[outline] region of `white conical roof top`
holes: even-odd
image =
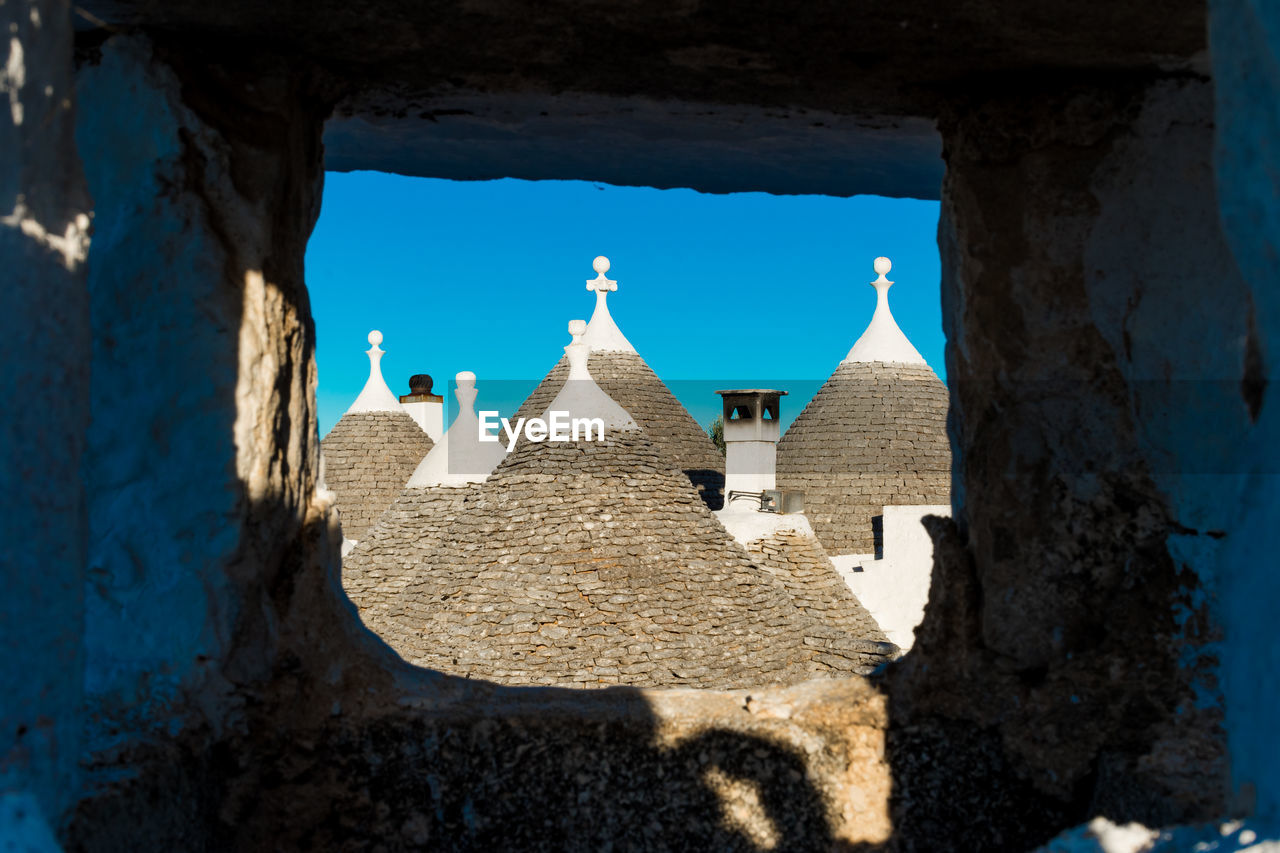
[[[631,415],[599,387],[589,372],[587,366],[590,350],[585,340],[589,327],[581,320],[572,320],[567,328],[573,339],[564,349],[569,365],[569,374],[564,384],[543,414],[543,419],[550,421],[552,412],[566,412],[569,418],[599,418],[603,420],[606,433],[616,430],[638,430],[637,425]]]
[[[597,256],[593,262],[593,268],[597,273],[597,278],[586,281],[586,289],[596,293],[596,306],[583,339],[591,352],[637,352],[621,331],[611,316],[607,303],[607,293],[617,290],[617,282],[606,278],[605,274],[610,268],[610,260],[604,256]]]
[[[367,352],[370,360],[370,374],[363,389],[346,412],[404,411],[398,399],[389,388],[382,375],[380,363],[384,351],[379,346],[383,339],[382,332],[373,329],[367,337],[371,347]]]
[[[477,394],[475,373],[464,371],[456,374],[455,395],[459,403],[458,411],[450,427],[417,467],[407,485],[411,488],[422,488],[434,486],[454,486],[483,482],[507,454],[502,440],[490,442],[480,440],[479,422],[474,407]]]
[[[617,328],[608,312],[605,294],[616,288],[616,283],[604,277],[610,261],[601,255],[592,263],[599,275],[586,286],[597,293],[597,309],[582,338],[589,352],[588,366],[592,382],[626,413],[660,448],[676,467],[684,471],[701,492],[710,507],[719,507],[723,481],[723,458],[707,434],[651,369]],[[570,371],[568,355],[560,359],[519,408],[515,418],[540,416],[551,408],[550,404],[559,392],[576,393],[563,389]]]
[[[856,342],[842,363],[867,362],[899,363],[925,365],[925,360],[898,326],[891,312],[888,302],[888,292],[893,283],[885,277],[893,265],[888,257],[877,257],[874,263],[874,269],[878,276],[871,284],[877,291],[877,304],[869,325]]]

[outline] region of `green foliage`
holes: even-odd
[[[713,420],[707,429],[707,433],[722,455],[726,453],[722,416],[717,415]]]

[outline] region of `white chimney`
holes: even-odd
[[[439,442],[444,433],[443,418],[443,396],[432,394],[433,378],[426,374],[416,374],[409,379],[410,394],[400,396],[399,401],[403,407],[434,442]]]
[[[722,398],[723,435],[726,448],[725,505],[728,510],[734,503],[743,502],[743,508],[759,509],[761,505],[761,492],[776,489],[776,445],[780,437],[780,398],[788,392],[771,389],[737,389],[716,391]]]

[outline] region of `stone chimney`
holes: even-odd
[[[743,508],[760,509],[762,492],[775,489],[776,446],[780,436],[779,420],[780,400],[788,392],[771,389],[737,389],[716,391],[722,398],[723,434],[726,448],[725,471],[725,508],[730,510],[735,502],[742,502]]]
[[[410,393],[399,397],[399,401],[405,409],[434,442],[439,442],[444,432],[443,397],[432,393],[433,385],[432,376],[425,374],[416,374],[409,379]]]

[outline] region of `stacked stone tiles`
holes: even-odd
[[[403,617],[410,602],[435,601],[438,588],[448,588],[437,575],[434,583],[420,570],[437,550],[446,531],[460,513],[467,495],[476,491],[477,486],[407,487],[344,560],[342,574],[344,588],[359,610],[362,620],[375,632],[384,633],[389,621]]]
[[[849,589],[817,539],[807,532],[796,530],[780,530],[747,543],[746,548],[756,562],[775,576],[783,586],[796,606],[819,623],[836,628],[855,638],[883,643],[889,643],[876,621]],[[865,663],[874,666],[878,661],[879,655],[868,657]]]
[[[441,533],[427,533],[429,555],[417,564],[399,602],[382,608],[375,599],[387,592],[361,592],[374,629],[409,662],[455,674],[516,684],[740,687],[862,672],[895,647],[854,637],[835,627],[817,624],[794,605],[780,581],[753,561],[707,509],[688,482],[641,431],[619,431],[600,442],[520,444],[486,482],[463,496],[454,521]],[[359,570],[367,577],[395,568],[405,552],[374,535]]]
[[[616,351],[591,352],[588,365],[592,378],[611,398],[628,411],[668,460],[689,477],[710,509],[719,509],[723,503],[724,458],[705,432],[653,371],[637,353]],[[568,376],[568,362],[563,357],[531,394],[517,413],[517,417],[537,417],[543,414]]]
[[[875,362],[843,362],[796,419],[778,444],[777,487],[805,491],[805,514],[829,554],[872,554],[876,546],[872,520],[888,505],[949,503],[951,456],[945,427],[949,402],[947,388],[927,365]]]
[[[400,493],[415,469],[432,446],[433,442],[406,411],[364,411],[345,413],[322,442],[327,487],[335,493],[344,537],[359,541]]]

